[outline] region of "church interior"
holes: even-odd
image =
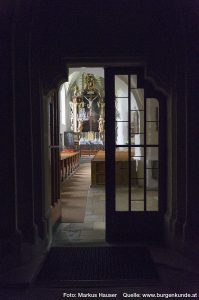
[[[0,299],[58,299],[66,297],[80,298],[83,292],[92,294],[83,297],[105,297],[101,293],[120,299],[127,297],[136,297],[135,293],[189,293],[189,297],[197,299],[199,276],[199,211],[198,158],[198,58],[199,8],[198,1],[132,0],[105,1],[53,0],[30,0],[9,1],[3,0],[0,6],[0,21],[2,29],[0,35],[1,95],[1,116],[0,120],[2,131],[1,163],[0,258]],[[95,265],[94,257],[101,265],[97,272],[84,267],[82,263],[88,259],[87,265]],[[145,254],[150,258],[151,266],[146,272],[144,261]],[[105,267],[109,262],[113,269],[110,274]],[[115,277],[124,266],[124,276]],[[89,280],[82,284],[85,274],[89,274]],[[71,257],[66,268],[64,263],[67,256]],[[54,254],[50,267],[45,264]],[[78,268],[83,277],[73,274]],[[62,260],[56,260],[60,250]],[[70,281],[70,275],[78,278]],[[105,278],[102,284],[100,276]]]

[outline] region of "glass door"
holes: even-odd
[[[107,236],[107,241],[116,241],[123,240],[127,241],[136,240],[158,240],[162,237],[163,231],[163,215],[165,203],[163,190],[165,183],[165,149],[163,135],[165,139],[165,124],[164,111],[165,99],[160,93],[156,93],[152,87],[145,81],[142,70],[134,69],[110,68],[106,70],[105,77],[106,83],[105,87],[106,103],[106,189],[107,214],[106,216]]]

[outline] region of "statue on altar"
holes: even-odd
[[[83,121],[79,119],[78,122],[78,126],[77,131],[81,133],[83,129]]]
[[[85,83],[86,85],[85,90],[88,91],[95,91],[96,89],[95,82],[95,78],[93,74],[88,73],[85,78]]]
[[[77,84],[75,84],[74,89],[74,94],[72,95],[76,96],[80,96],[80,92],[79,87]]]
[[[100,115],[103,116],[104,116],[105,103],[103,98],[101,96],[98,102],[97,103],[98,108],[99,106],[100,111]]]
[[[105,122],[104,118],[100,115],[100,117],[98,121],[99,123],[99,127],[98,128],[100,135],[104,132],[104,126]]]

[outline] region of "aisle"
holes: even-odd
[[[64,183],[62,197],[62,221],[57,228],[53,236],[53,241],[52,246],[69,246],[80,243],[93,244],[99,243],[101,244],[105,243],[105,191],[104,187],[90,187],[91,170],[90,163],[91,157],[84,157],[81,161],[80,167],[72,177]]]
[[[88,191],[90,184],[91,171],[90,162],[80,163],[79,167],[73,176],[72,176],[62,184],[61,200],[62,208],[62,212],[61,221],[67,223],[80,223],[84,222],[87,198]]]

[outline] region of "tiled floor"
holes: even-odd
[[[86,208],[84,223],[60,223],[55,233],[54,234],[52,246],[70,246],[74,244],[81,243],[105,243],[105,196],[104,187],[94,188],[89,187]]]

